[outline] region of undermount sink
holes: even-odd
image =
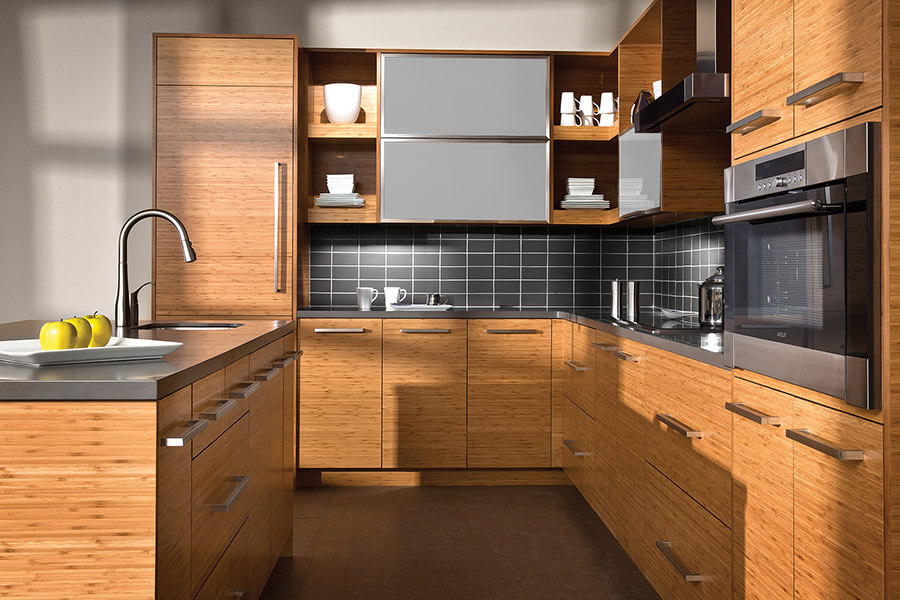
[[[167,330],[222,330],[233,329],[242,326],[242,323],[212,323],[190,322],[160,322],[156,323],[150,323],[138,326],[137,329],[144,330],[154,330],[158,329]]]

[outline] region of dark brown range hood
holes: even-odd
[[[697,69],[634,115],[635,132],[644,133],[678,130],[724,130],[730,122],[730,80],[728,72],[717,72],[717,67],[728,69],[730,65],[726,51],[719,50],[717,56],[717,34],[721,33],[724,37],[718,41],[723,49],[728,41],[727,27],[717,31],[717,23],[728,23],[727,15],[717,14],[717,0],[696,0],[696,25]],[[720,3],[719,11],[728,9]]]

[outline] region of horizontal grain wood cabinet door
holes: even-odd
[[[461,319],[384,319],[383,327],[382,467],[387,468],[465,468],[466,462],[466,321]]]
[[[156,84],[161,85],[279,86],[293,87],[295,67],[295,39],[189,36],[172,36],[158,35],[156,39]]]
[[[378,319],[300,319],[299,324],[299,343],[303,353],[300,358],[299,395],[299,467],[304,468],[381,468],[382,462],[382,321]]]
[[[240,598],[237,593],[251,591],[248,567],[248,540],[251,524],[247,520],[234,538],[193,600],[221,600],[227,598]],[[252,597],[249,593],[242,596],[248,599]]]
[[[198,258],[194,263],[184,263],[176,231],[166,223],[155,224],[155,310],[157,318],[198,315],[290,316],[293,285],[293,154],[295,113],[293,88],[280,87],[158,86],[156,102],[155,207],[175,213],[184,223]]]

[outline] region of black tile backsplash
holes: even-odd
[[[546,309],[554,308],[609,309],[611,279],[640,281],[641,304],[688,310],[697,310],[697,285],[723,263],[724,239],[720,228],[713,226],[709,219],[699,219],[655,229],[526,226],[520,227],[407,225],[310,225],[310,292],[312,308],[356,305],[355,287],[374,287],[378,289],[393,285],[408,289],[414,303],[424,303],[426,294],[436,292],[448,297],[453,305],[464,308],[508,307]],[[375,306],[384,305],[381,296]]]

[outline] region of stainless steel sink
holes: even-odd
[[[242,326],[242,323],[220,323],[184,322],[160,322],[156,323],[150,323],[138,326],[137,329],[144,330],[155,330],[159,329],[166,330],[222,330],[233,329]]]

